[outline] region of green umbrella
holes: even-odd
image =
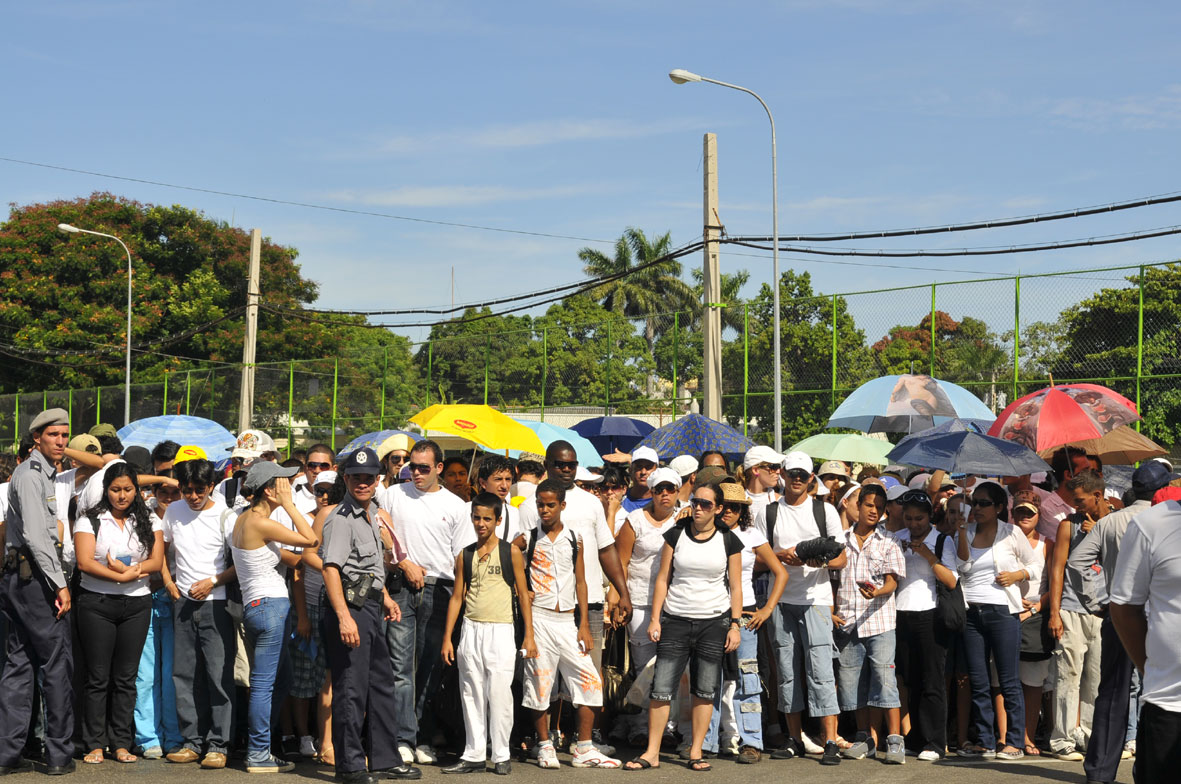
[[[893,448],[893,444],[888,441],[857,434],[825,434],[813,435],[791,446],[791,451],[802,451],[817,460],[839,460],[850,463],[884,465],[889,462],[886,456]]]

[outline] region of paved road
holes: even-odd
[[[561,772],[542,770],[532,763],[514,763],[513,775],[506,779],[495,778],[495,782],[535,784],[573,775],[583,784],[623,776],[634,784],[692,780],[707,784],[746,784],[752,777],[789,779],[792,784],[845,784],[849,782],[871,782],[877,784],[896,782],[935,782],[961,784],[1018,784],[1023,781],[1084,783],[1082,764],[1045,760],[1029,760],[1013,763],[987,763],[950,760],[938,763],[921,763],[910,757],[904,766],[889,766],[876,761],[846,761],[834,768],[821,767],[815,759],[779,761],[766,760],[754,766],[741,766],[725,760],[714,760],[714,770],[707,774],[694,774],[675,759],[666,757],[660,769],[638,772],[575,769],[570,767],[568,755],[560,755],[563,765]],[[116,784],[121,782],[195,784],[227,784],[248,779],[241,761],[236,760],[224,771],[204,771],[193,765],[175,765],[160,761],[141,761],[133,765],[122,765],[109,760],[97,766],[79,764],[77,773],[65,780],[62,784]],[[332,769],[310,763],[300,763],[292,774],[268,777],[266,781],[304,781],[328,784],[333,780]],[[5,784],[31,784],[43,779],[35,772],[7,778]],[[437,767],[425,766],[423,780],[440,784],[444,778]],[[1132,784],[1131,763],[1126,761],[1120,766],[1118,783]],[[490,773],[475,778],[485,784],[494,784],[494,776]],[[455,777],[445,777],[448,784],[460,784]],[[471,778],[463,778],[467,784],[475,784]]]

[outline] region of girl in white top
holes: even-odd
[[[250,696],[248,714],[249,735],[246,764],[248,772],[268,772],[291,769],[293,764],[272,756],[270,736],[273,692],[278,674],[283,671],[289,681],[289,671],[285,670],[285,628],[290,606],[285,580],[278,570],[280,544],[316,549],[318,541],[306,517],[295,507],[289,479],[299,471],[298,467],[284,468],[270,461],[257,461],[249,470],[243,484],[244,490],[251,495],[251,504],[236,520],[231,538],[231,549],[244,604],[243,623],[246,639],[254,654],[250,677]],[[271,517],[278,508],[284,509],[295,527],[295,531]]]
[[[82,761],[93,764],[102,763],[104,740],[109,743],[118,762],[136,762],[136,757],[129,752],[134,740],[135,678],[150,623],[152,602],[147,575],[161,569],[164,547],[160,523],[148,510],[139,491],[137,472],[127,462],[113,463],[103,478],[102,494],[96,507],[83,512],[75,526],[74,545],[82,582],[77,602],[77,619],[81,638],[86,640],[86,677],[82,701],[84,742],[89,751]]]
[[[1042,535],[1038,530],[1040,515],[1040,496],[1032,490],[1019,490],[1014,495],[1010,514],[1016,526],[1025,534],[1036,557],[1036,563],[1029,568],[1030,578],[1025,584],[1026,588],[1022,599],[1023,609],[1018,617],[1022,625],[1034,619],[1045,621],[1040,615],[1044,608],[1048,608],[1048,568],[1054,541]],[[1049,651],[1043,658],[1032,659],[1022,658],[1019,663],[1019,672],[1025,703],[1025,754],[1037,756],[1041,754],[1031,737],[1030,730],[1037,727],[1044,688],[1053,688],[1054,675],[1051,656]]]

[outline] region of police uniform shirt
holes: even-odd
[[[25,548],[38,570],[56,591],[67,586],[57,549],[60,542],[57,531],[56,491],[54,483],[56,471],[52,463],[38,450],[34,450],[29,457],[14,470],[9,490],[9,508],[7,516],[6,542],[8,547]]]
[[[322,533],[323,539],[319,553],[325,566],[337,566],[344,580],[353,581],[367,574],[380,578],[384,573],[380,532],[376,505],[371,502],[364,508],[349,494],[324,521]]]

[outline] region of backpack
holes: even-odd
[[[512,561],[511,544],[501,539],[498,543],[498,548],[502,577],[511,590],[516,590]],[[470,586],[475,553],[478,548],[478,543],[474,543],[462,549],[464,586]]]
[[[825,506],[825,502],[817,498],[812,499],[814,519],[821,536],[832,538],[832,533],[828,530]],[[766,538],[774,550],[774,530],[777,518],[778,500],[765,506],[766,526]]]

